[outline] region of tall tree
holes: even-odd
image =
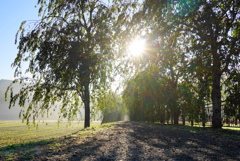
[[[95,102],[96,107],[98,107],[102,113],[102,118],[103,116],[102,123],[106,123],[111,122],[123,120],[125,115],[126,115],[126,109],[123,105],[122,100],[120,95],[115,92],[111,91],[113,90],[108,90],[108,91],[101,94],[101,96],[96,99]]]
[[[143,25],[145,31],[147,42],[147,47],[146,51],[145,58],[149,64],[154,64],[158,68],[158,72],[159,76],[164,75],[167,86],[168,94],[168,99],[167,106],[171,112],[171,116],[174,121],[174,124],[178,124],[178,119],[180,115],[180,111],[179,107],[177,103],[178,97],[177,93],[178,85],[182,73],[182,69],[185,64],[185,57],[186,57],[183,45],[186,40],[184,38],[181,34],[182,27],[179,21],[181,21],[180,17],[175,15],[175,9],[169,1],[162,0],[160,4],[159,1],[152,1],[146,0],[142,12]]]
[[[30,62],[27,71],[32,74],[32,79],[28,79],[30,81],[21,89],[20,93],[11,96],[10,108],[18,99],[20,105],[24,106],[27,99],[30,103],[26,111],[22,113],[23,119],[29,120],[31,117],[34,119],[45,112],[49,110],[54,103],[59,102],[63,103],[60,110],[64,117],[72,117],[77,114],[80,98],[83,101],[85,109],[85,120],[84,127],[90,127],[90,99],[91,91],[98,90],[105,87],[107,81],[109,80],[114,58],[113,50],[114,34],[112,30],[114,19],[113,13],[117,10],[115,7],[109,7],[99,0],[71,0],[67,1],[61,0],[39,0],[38,3],[40,6],[39,13],[42,17],[41,20],[34,22],[23,22],[19,29],[20,37],[16,36],[16,41],[18,38],[18,53],[12,67],[16,67],[15,76],[20,78],[14,81],[20,80],[22,82],[28,78],[23,78],[21,68],[24,61]],[[32,93],[33,97],[29,97],[29,93]]]
[[[226,97],[224,108],[224,113],[226,117],[226,122],[229,123],[229,119],[232,118],[236,119],[235,120],[235,124],[236,123],[238,118],[240,121],[240,74],[238,70],[236,70],[232,72],[230,78],[229,76],[224,85],[226,89],[225,91]]]
[[[125,103],[129,110],[130,120],[139,121],[149,121],[153,122],[156,121],[156,112],[160,105],[159,102],[163,95],[159,89],[159,80],[156,74],[153,69],[149,68],[148,68],[143,71],[135,75],[134,78],[128,81],[123,93],[123,99]]]
[[[221,80],[223,74],[230,73],[232,69],[236,68],[237,65],[239,65],[239,32],[235,32],[239,30],[239,22],[240,14],[239,16],[240,3],[236,0],[231,1],[225,0],[203,0],[199,5],[199,7],[196,13],[193,13],[189,19],[182,23],[187,25],[188,32],[191,36],[192,44],[190,50],[193,55],[199,54],[203,57],[207,57],[209,65],[207,70],[211,72],[211,82],[212,86],[211,97],[213,107],[212,126],[216,128],[222,128],[221,115],[221,85],[222,87]]]

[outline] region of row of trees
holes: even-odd
[[[240,3],[236,0],[231,1],[225,0],[187,0],[183,1],[163,0],[159,1],[145,0],[141,6],[136,3],[114,0],[108,4],[100,0],[50,0],[38,0],[41,19],[35,22],[23,22],[19,30],[20,35],[16,36],[19,51],[13,65],[16,69],[15,75],[17,79],[13,82],[29,80],[18,94],[11,93],[10,108],[18,101],[20,106],[24,106],[28,100],[29,104],[26,111],[22,113],[22,118],[28,121],[44,114],[57,102],[62,102],[61,111],[63,117],[71,118],[76,116],[82,100],[85,110],[85,127],[90,126],[90,101],[99,100],[105,91],[110,87],[109,83],[113,80],[114,72],[120,73],[128,71],[131,61],[126,61],[126,49],[130,40],[138,36],[146,39],[146,50],[143,55],[132,62],[132,66],[137,65],[134,69],[135,76],[128,82],[123,95],[126,104],[130,112],[130,118],[137,120],[163,121],[169,117],[173,118],[175,124],[178,124],[179,115],[188,116],[191,110],[202,113],[202,120],[205,116],[204,111],[206,102],[212,102],[213,108],[213,127],[219,128],[222,126],[221,119],[221,106],[222,98],[221,91],[223,83],[227,94],[226,105],[227,109],[240,106],[235,102],[239,89],[238,83],[239,71],[239,41],[240,33],[239,9]],[[22,77],[21,64],[26,61],[30,62],[27,71],[33,75],[31,79]],[[11,85],[8,90],[11,91]],[[28,97],[30,92],[32,96]]]
[[[162,3],[155,1],[145,1],[139,17],[142,26],[146,28],[144,35],[146,35],[147,45],[141,68],[141,73],[137,73],[134,78],[127,82],[127,86],[125,89],[124,96],[126,103],[130,105],[130,115],[133,120],[140,120],[163,121],[172,117],[174,124],[178,124],[178,119],[181,114],[184,120],[187,115],[192,121],[201,119],[204,126],[206,119],[206,104],[212,104],[212,123],[213,127],[218,128],[222,127],[222,101],[226,102],[224,107],[227,117],[239,117],[239,103],[237,98],[239,94],[239,51],[240,47],[239,34],[240,16],[239,11],[240,7],[240,3],[236,1],[218,0],[210,1],[212,0],[193,1],[188,0],[184,1],[161,1]],[[145,112],[141,118],[138,114],[140,109]],[[132,98],[133,102],[129,104]]]

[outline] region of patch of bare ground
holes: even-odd
[[[46,148],[46,145],[38,145],[40,146],[35,148],[33,160],[52,160],[50,161],[67,160],[74,161],[81,160],[85,161],[106,160],[125,160],[129,161],[154,160],[167,160],[171,161],[182,160],[230,160],[240,160],[240,140],[233,137],[226,137],[220,136],[216,133],[212,132],[192,132],[169,128],[165,125],[152,125],[134,122],[119,122],[114,126],[110,127],[103,131],[98,132],[95,134],[90,134],[86,136],[76,135],[60,140],[55,148],[51,149],[51,147]],[[19,156],[16,160],[22,160]]]

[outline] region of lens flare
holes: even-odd
[[[144,52],[145,46],[146,41],[143,39],[136,39],[132,42],[131,42],[128,48],[128,54],[131,56],[135,56],[135,57],[139,56]]]

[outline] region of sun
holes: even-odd
[[[145,46],[146,41],[143,39],[136,39],[132,41],[128,47],[128,52],[129,56],[139,57],[137,56],[139,56],[144,52]]]

